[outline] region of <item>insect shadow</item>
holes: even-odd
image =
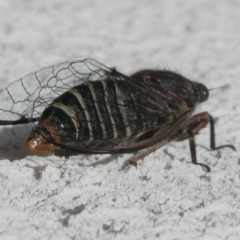
[[[30,152],[24,147],[23,146],[27,136],[28,136],[29,132],[31,129],[31,125],[29,124],[27,125],[20,125],[12,127],[1,127],[0,130],[0,148],[1,152],[0,156],[0,160],[8,159],[10,161],[19,160],[24,158],[30,154]]]
[[[0,148],[1,152],[0,156],[0,160],[8,159],[10,161],[20,160],[25,158],[28,156],[32,156],[36,155],[41,156],[49,155],[49,153],[34,153],[30,151],[26,148],[24,143],[32,127],[31,124],[27,124],[23,125],[20,125],[8,127],[0,127]],[[123,154],[114,154],[106,157],[102,156],[92,163],[87,164],[89,166],[103,165],[107,164],[112,161],[116,159]],[[73,156],[79,156],[79,152],[59,148],[54,151],[50,153],[58,157],[65,157],[66,160]],[[86,164],[79,164],[83,166]],[[92,155],[91,153],[87,156]]]

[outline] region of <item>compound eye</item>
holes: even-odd
[[[197,86],[199,94],[199,102],[203,102],[207,100],[209,97],[209,89],[208,91],[207,87],[200,83],[198,83],[198,86]]]

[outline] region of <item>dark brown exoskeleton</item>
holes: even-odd
[[[170,141],[189,139],[192,163],[203,167],[208,173],[211,169],[205,164],[197,162],[194,135],[209,122],[210,126],[210,146],[213,150],[226,147],[235,148],[231,145],[215,146],[214,122],[212,116],[207,112],[191,116],[197,104],[208,99],[209,91],[203,84],[188,80],[182,76],[171,71],[151,70],[145,70],[137,72],[129,77],[122,74],[113,68],[109,68],[98,62],[91,59],[70,61],[35,72],[15,82],[0,92],[0,96],[7,103],[0,110],[0,117],[3,116],[0,125],[22,124],[32,122],[33,128],[26,142],[26,146],[31,150],[37,152],[44,152],[51,151],[58,147],[77,151],[81,153],[128,153],[147,149],[131,159],[130,163],[136,165],[137,161]],[[16,89],[23,93],[17,96]],[[8,119],[12,116],[16,116],[15,119]]]

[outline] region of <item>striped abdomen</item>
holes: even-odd
[[[39,121],[38,126],[41,130],[41,126],[46,123],[55,129],[55,133],[60,137],[61,143],[69,145],[69,141],[90,142],[97,140],[108,139],[106,140],[116,139],[120,139],[135,135],[144,128],[144,123],[143,118],[145,117],[140,107],[139,100],[139,96],[134,92],[130,86],[129,82],[125,81],[101,80],[101,81],[87,82],[87,83],[72,88],[53,101],[44,111]]]

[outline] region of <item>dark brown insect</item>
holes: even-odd
[[[231,145],[215,146],[214,122],[212,116],[207,112],[191,116],[197,104],[208,99],[209,91],[203,84],[191,81],[174,72],[161,70],[142,70],[129,77],[122,74],[114,68],[109,68],[98,62],[91,59],[85,59],[65,62],[58,65],[45,68],[16,81],[0,92],[1,103],[0,114],[0,125],[12,125],[23,124],[31,122],[33,126],[25,145],[31,150],[37,152],[51,151],[58,147],[77,151],[81,153],[128,153],[146,149],[139,155],[132,158],[130,162],[135,165],[137,161],[170,141],[189,139],[192,163],[201,166],[209,173],[210,169],[206,164],[197,162],[194,135],[209,122],[210,126],[210,146],[213,150],[226,147],[235,148]]]

